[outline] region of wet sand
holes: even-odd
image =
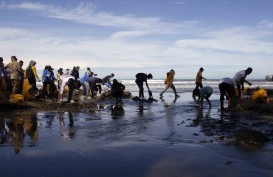
[[[19,110],[14,113],[1,113],[1,128],[7,130],[6,137],[2,136],[0,151],[2,162],[0,168],[1,176],[108,176],[152,177],[201,176],[243,176],[258,176],[271,177],[273,170],[273,150],[271,134],[273,122],[271,116],[266,114],[254,114],[246,110],[234,112],[219,112],[219,94],[211,95],[212,106],[211,110],[205,101],[203,110],[195,108],[190,93],[181,93],[179,98],[175,101],[173,93],[167,93],[161,101],[157,96],[158,102],[145,103],[128,99],[123,100],[123,111],[111,109],[115,104],[115,100],[105,100],[97,102],[97,106],[79,111],[74,109],[57,111],[51,110],[44,111],[40,110]],[[271,139],[263,145],[239,145],[234,142],[234,131],[243,126],[261,131]]]

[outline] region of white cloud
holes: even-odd
[[[269,20],[264,20],[260,21],[259,25],[260,23],[260,26],[272,28],[273,26],[273,21]]]
[[[46,35],[31,31],[12,28],[0,28],[0,38],[1,54],[7,63],[11,55],[15,55],[20,59],[25,60],[26,66],[31,59],[36,60],[38,69],[42,69],[45,65],[50,64],[56,68],[62,67],[65,68],[70,68],[75,65],[83,67],[91,66],[115,68],[134,68],[157,67],[159,71],[161,67],[166,67],[173,66],[180,69],[186,67],[207,66],[222,66],[231,70],[237,67],[246,66],[250,65],[259,70],[268,73],[270,69],[268,66],[273,64],[273,52],[269,50],[273,48],[273,43],[268,41],[263,41],[260,39],[269,34],[256,31],[239,28],[205,33],[200,33],[198,37],[191,39],[180,39],[173,43],[168,42],[163,40],[159,41],[146,41],[139,42],[127,40],[128,36],[146,35],[144,31],[124,31],[113,34],[110,38],[100,39],[73,37],[55,37]],[[181,74],[181,77],[186,76],[186,74]],[[211,78],[218,78],[212,75]]]
[[[91,36],[65,36],[61,34],[58,36],[51,36],[52,33],[43,33],[34,29],[27,30],[12,28],[0,28],[0,38],[1,54],[7,63],[11,55],[15,55],[20,59],[24,60],[26,64],[32,59],[37,60],[37,67],[42,70],[45,65],[50,64],[56,68],[70,68],[76,64],[82,67],[91,66],[115,68],[149,68],[153,67],[159,70],[169,70],[171,66],[181,69],[186,68],[197,68],[200,66],[214,66],[220,70],[210,71],[217,75],[223,68],[232,70],[237,67],[248,66],[253,66],[266,73],[271,72],[269,66],[273,64],[273,43],[272,39],[273,33],[271,30],[264,28],[255,28],[237,27],[219,30],[202,29],[201,27],[194,27],[199,23],[193,21],[171,24],[163,21],[159,18],[155,17],[139,17],[132,15],[119,16],[103,12],[97,12],[95,5],[91,4],[80,3],[76,8],[70,8],[59,7],[37,3],[24,2],[19,4],[9,4],[1,3],[0,8],[17,9],[24,9],[28,11],[34,11],[44,16],[52,18],[64,19],[81,23],[110,27],[122,27],[116,28],[114,33],[102,38]],[[177,72],[177,78],[188,75],[182,72],[180,76]],[[180,30],[191,26],[191,30]],[[263,24],[270,24],[270,21],[260,23]],[[166,35],[168,32],[171,37]],[[214,76],[210,78],[218,78]]]
[[[211,50],[217,52],[223,52],[251,54],[256,53],[269,54],[273,54],[272,48],[273,48],[273,41],[265,41],[263,38],[271,33],[266,32],[266,33],[256,31],[242,28],[232,28],[220,31],[212,31],[205,34],[203,38],[187,39],[178,40],[176,43],[176,47],[183,48],[191,48],[203,51],[207,51]]]
[[[114,40],[118,40],[130,38],[135,37],[150,35],[152,33],[147,31],[143,31],[137,30],[139,31],[123,31],[115,33],[111,36],[111,39]]]
[[[160,18],[156,17],[139,17],[129,14],[120,16],[107,12],[96,12],[96,5],[89,3],[82,3],[84,2],[79,3],[77,7],[73,8],[57,7],[56,6],[30,2],[23,2],[18,4],[8,4],[2,3],[1,8],[30,10],[38,12],[41,15],[51,18],[67,20],[73,21],[79,23],[95,25],[102,26],[117,27],[130,29],[137,30],[145,30],[152,31],[155,33],[171,33],[180,31],[182,27],[183,28],[189,27],[195,25],[199,21],[188,21],[181,23],[174,23],[162,22]]]
[[[13,9],[18,9],[33,10],[39,11],[42,10],[47,10],[51,8],[52,7],[48,6],[38,3],[28,2],[23,2],[19,4],[6,4],[2,2],[1,6],[2,8]]]
[[[11,55],[15,55],[24,60],[28,63],[29,60],[34,59],[38,60],[37,68],[42,69],[47,64],[51,63],[53,65],[57,67],[69,67],[74,66],[77,62],[77,65],[84,66],[96,65],[98,67],[131,67],[133,62],[135,62],[134,67],[141,67],[144,65],[154,65],[152,56],[157,55],[161,49],[161,46],[156,43],[131,43],[124,41],[120,41],[120,37],[125,35],[121,33],[116,34],[114,38],[104,39],[96,39],[72,37],[63,38],[47,36],[30,31],[17,29],[4,28],[0,28],[1,35],[0,36],[0,45],[3,46],[1,52],[5,59],[10,58]]]

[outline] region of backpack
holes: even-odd
[[[33,70],[32,69],[30,65],[26,70],[26,77],[29,78],[33,78],[34,76]]]

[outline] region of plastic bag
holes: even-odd
[[[20,94],[10,94],[10,101],[16,103],[20,103],[24,102],[24,96]]]

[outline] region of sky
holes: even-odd
[[[74,0],[50,0],[44,1],[0,0],[0,56],[4,58],[4,63],[9,63],[12,55],[23,61],[26,68],[30,60],[36,60],[39,73],[46,65],[50,65],[56,70],[61,67],[65,69],[80,66],[83,73],[87,66],[101,77],[113,73],[117,79],[134,79],[137,72],[152,73],[155,79],[162,79],[170,69],[174,69],[176,73],[175,79],[195,79],[196,74],[200,67],[204,68],[203,76],[209,79],[219,79],[225,77],[233,77],[235,73],[248,67],[252,67],[253,71],[247,78],[252,79],[264,79],[265,75],[273,74],[273,15],[272,10],[273,0],[84,0],[80,1]]]

